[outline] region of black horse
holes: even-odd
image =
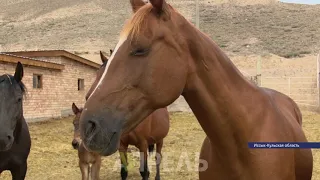
[[[0,175],[4,170],[8,170],[11,172],[13,180],[24,180],[26,175],[27,169],[27,161],[30,151],[31,145],[31,141],[28,126],[24,118],[23,113],[23,104],[22,100],[25,93],[25,87],[21,80],[22,80],[23,76],[23,68],[22,64],[18,61],[15,72],[14,76],[9,75],[5,74],[0,77]]]

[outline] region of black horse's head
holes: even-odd
[[[15,140],[17,141],[20,135],[21,128],[22,124],[23,112],[23,106],[22,102],[25,91],[25,87],[21,80],[22,80],[23,76],[23,68],[22,63],[18,62],[14,76],[9,75],[5,74],[0,77],[0,151],[5,151],[10,149],[12,145]]]

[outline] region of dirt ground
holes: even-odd
[[[76,151],[72,149],[71,143],[73,134],[72,117],[64,119],[33,124],[29,125],[32,137],[32,148],[29,160],[29,169],[27,175],[26,180],[55,180],[59,179],[77,180],[81,177],[77,162],[77,155]],[[169,134],[165,140],[164,150],[163,148],[164,162],[161,168],[161,173],[162,179],[169,180],[193,180],[198,179],[197,168],[197,155],[201,147],[202,142],[204,138],[204,133],[192,113],[171,113],[170,117],[171,121],[171,128]],[[320,114],[304,111],[303,114],[303,126],[309,141],[320,141],[320,136],[319,132],[320,126],[319,122]],[[101,174],[101,179],[120,179],[118,155],[117,152],[115,155],[103,159]],[[140,180],[138,155],[133,147],[131,152],[129,161],[133,166],[129,171],[129,178]],[[313,150],[314,160],[313,180],[320,180],[320,150]],[[152,156],[149,161],[150,165],[151,175],[152,179],[155,174],[155,163]],[[10,176],[8,172],[4,172],[0,179],[10,180]]]

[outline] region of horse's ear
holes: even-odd
[[[141,0],[130,0],[131,6],[132,6],[132,10],[134,13],[140,9],[144,4],[145,6],[145,2],[144,2]]]
[[[108,60],[108,58],[104,56],[102,52],[100,50],[100,56],[102,63],[106,63]]]
[[[22,64],[19,62],[18,62],[16,67],[14,77],[17,82],[20,82],[22,80],[24,73]]]
[[[113,51],[114,50],[110,49],[110,57],[112,55]]]
[[[80,112],[79,108],[74,104],[76,103],[73,103],[72,106],[73,113],[76,115],[79,111]]]
[[[157,13],[161,13],[163,9],[163,7],[164,7],[166,3],[165,0],[149,0],[152,5],[155,9]]]

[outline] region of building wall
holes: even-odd
[[[60,100],[62,114],[64,115],[65,113],[70,114],[72,113],[71,108],[71,106],[73,102],[79,107],[83,107],[83,106],[85,102],[85,96],[86,94],[89,90],[96,77],[96,73],[97,69],[91,67],[75,61],[63,57],[62,62],[65,66],[61,79],[59,79],[60,88],[63,88],[63,93],[60,94]],[[84,79],[84,83],[85,89],[82,91],[78,91],[78,79]],[[58,91],[61,92],[61,90]]]
[[[27,89],[27,95],[24,101],[24,114],[27,121],[33,121],[44,120],[54,118],[58,118],[72,114],[71,107],[73,101],[79,106],[84,106],[86,92],[88,91],[96,76],[96,69],[78,62],[64,58],[60,58],[61,62],[65,65],[65,69],[61,71],[28,66],[24,65],[24,74],[23,81]],[[16,64],[11,64],[0,62],[0,74],[8,73],[13,75],[15,70]],[[33,89],[33,74],[42,74],[42,89]],[[84,79],[85,87],[83,91],[78,91],[78,78]]]
[[[61,57],[34,57],[37,59],[44,60],[49,62],[58,63],[62,63],[62,59],[64,58]]]

